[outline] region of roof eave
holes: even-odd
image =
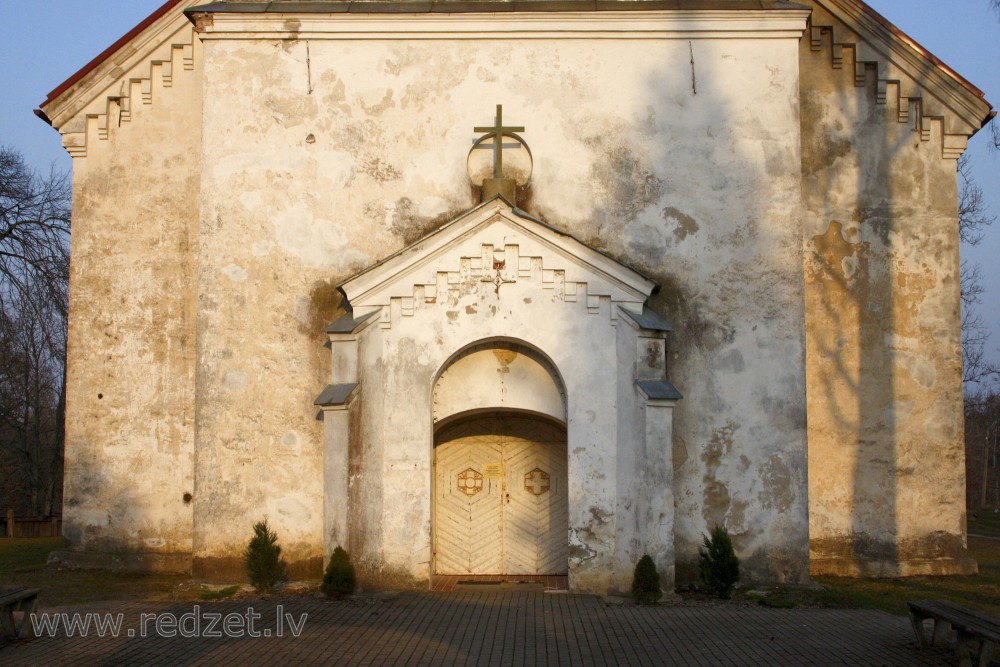
[[[981,90],[951,68],[915,40],[861,0],[812,0],[844,22],[849,28],[863,37],[872,48],[914,78],[925,91],[938,99],[969,128],[970,137],[992,120],[992,106]]]
[[[122,48],[144,30],[185,0],[168,0],[141,22],[58,86],[49,93],[46,99],[40,106],[42,110],[53,102],[61,95],[83,79]]]

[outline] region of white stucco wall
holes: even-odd
[[[185,0],[163,14],[43,105],[74,158],[74,221],[67,399],[65,526],[78,555],[126,551],[138,566],[188,570],[229,579],[242,573],[240,555],[254,521],[269,516],[297,576],[317,575],[330,538],[331,479],[348,489],[349,509],[337,508],[339,525],[365,525],[356,546],[371,567],[412,580],[429,567],[402,555],[428,546],[427,499],[400,483],[427,478],[426,448],[415,439],[393,450],[396,432],[428,438],[430,384],[448,353],[489,333],[551,345],[560,309],[576,314],[582,302],[525,304],[504,325],[493,311],[444,310],[441,340],[374,329],[356,341],[357,358],[375,366],[402,359],[408,373],[368,372],[357,407],[327,418],[358,444],[345,469],[330,470],[331,441],[311,399],[358,368],[353,356],[330,356],[324,326],[342,314],[337,284],[472,208],[479,200],[465,173],[474,126],[489,125],[498,102],[508,124],[523,125],[534,158],[532,180],[517,199],[521,208],[649,276],[661,286],[650,305],[674,325],[665,349],[616,325],[617,338],[555,343],[576,380],[604,372],[578,370],[584,353],[592,370],[618,364],[617,392],[594,383],[566,400],[577,438],[616,432],[645,449],[618,449],[612,482],[597,447],[570,461],[581,481],[570,513],[575,559],[604,548],[614,533],[619,564],[640,548],[659,549],[661,568],[677,557],[678,577],[691,578],[701,535],[717,522],[729,528],[749,579],[802,580],[808,571],[810,528],[815,572],[896,574],[971,571],[965,551],[954,162],[990,106],[965,84],[847,0],[806,0],[813,16],[797,7],[636,12],[418,15],[207,15],[184,18]],[[622,358],[636,350],[636,375],[665,372],[686,397],[674,406],[633,403]],[[657,492],[675,497],[674,541],[643,527],[632,498],[657,505]],[[672,470],[673,482],[633,497],[626,483],[653,470]],[[389,395],[404,398],[384,420],[368,410]],[[806,483],[806,396],[809,413],[809,489]],[[668,439],[669,463],[649,444]]]
[[[146,563],[124,555],[122,561],[100,556],[98,564],[189,572],[191,566],[194,478],[196,296],[193,290],[198,229],[197,197],[200,185],[200,123],[193,122],[201,107],[201,50],[190,28],[164,27],[165,52],[156,67],[140,57],[120,58],[118,73],[99,72],[66,91],[67,97],[96,84],[117,97],[113,105],[99,98],[105,119],[81,115],[60,126],[74,156],[72,254],[70,282],[63,529],[75,548],[106,554],[151,554]],[[131,98],[124,96],[117,75],[131,79]]]
[[[532,184],[521,206],[649,275],[665,286],[655,305],[675,324],[670,377],[691,400],[677,410],[673,444],[678,496],[678,547],[689,560],[709,524],[727,522],[743,554],[755,554],[760,575],[796,579],[806,572],[805,433],[798,132],[798,33],[791,29],[762,40],[708,32],[676,35],[552,36],[542,39],[354,39],[319,34],[282,40],[244,39],[217,20],[206,40],[199,339],[200,485],[208,501],[197,518],[196,556],[237,552],[253,517],[267,513],[280,522],[290,553],[309,558],[321,548],[320,428],[307,401],[321,390],[327,368],[318,334],[333,285],[475,204],[464,166],[474,126],[491,122],[494,102],[503,102],[507,121],[524,125],[535,160]],[[595,367],[615,367],[615,331],[568,346],[555,337],[562,325],[541,302],[525,310],[523,339],[567,363],[567,386],[588,388],[568,397],[570,437],[594,442],[615,426],[615,393],[595,378],[574,378],[573,355],[593,355]],[[393,339],[367,346],[371,360],[389,354],[414,360],[406,374],[386,372],[378,380],[378,396],[429,396],[429,383],[459,340],[427,350],[428,339]],[[590,511],[614,513],[614,489],[588,472],[615,467],[595,449],[579,474],[584,481],[570,503],[571,525],[594,532],[583,548],[595,550],[613,534],[613,520]],[[383,534],[413,533],[417,550],[428,548],[427,502],[400,489],[389,513],[370,503],[357,510],[371,521],[383,520]],[[384,426],[362,418],[362,436],[380,443],[386,428],[429,453],[430,410],[395,410]],[[407,475],[431,479],[427,462],[417,470],[392,471],[397,452],[384,450],[389,472],[378,484],[401,489]],[[463,344],[490,334],[492,318],[458,311],[474,330]],[[788,13],[754,27],[788,28]],[[452,325],[431,317],[428,333]],[[387,563],[397,563],[403,554],[385,553]]]

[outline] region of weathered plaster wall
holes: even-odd
[[[355,309],[379,308],[378,324],[366,327],[360,338],[373,337],[359,364],[361,422],[382,427],[350,446],[364,455],[381,435],[381,467],[376,463],[372,480],[362,476],[353,480],[361,506],[372,504],[393,508],[371,524],[352,524],[350,545],[367,582],[424,585],[433,569],[432,532],[433,416],[447,416],[452,377],[463,378],[476,408],[524,409],[551,414],[567,424],[569,513],[569,574],[572,587],[588,591],[626,590],[643,544],[637,543],[624,560],[617,558],[616,466],[619,449],[637,446],[616,433],[616,382],[619,359],[614,343],[620,306],[637,310],[653,286],[650,282],[533,221],[521,221],[531,229],[549,234],[545,242],[503,216],[516,217],[507,205],[495,199],[447,229],[447,239],[428,239],[403,255],[413,266],[390,263],[343,286]],[[640,286],[623,287],[607,276],[623,274]],[[596,269],[573,252],[580,252],[603,267]],[[635,347],[625,365],[632,372],[636,357]],[[500,388],[501,392],[481,392],[481,387]],[[466,224],[483,225],[471,233]]]
[[[915,82],[829,14],[841,0],[813,0],[812,26],[833,25],[836,33],[737,38],[749,23],[714,34],[722,14],[701,17],[697,36],[651,34],[639,20],[612,34],[563,13],[542,40],[515,31],[491,40],[500,17],[472,39],[440,39],[409,32],[354,39],[343,26],[304,35],[301,21],[265,25],[269,38],[250,39],[221,19],[193,41],[178,7],[47,107],[75,159],[65,496],[66,532],[78,549],[152,554],[129,564],[185,569],[207,576],[242,576],[240,555],[254,521],[266,515],[277,530],[294,575],[319,574],[324,545],[324,430],[311,401],[331,378],[323,326],[341,313],[337,283],[452,219],[479,201],[465,173],[473,126],[490,124],[496,102],[523,132],[534,156],[532,181],[519,200],[522,208],[650,276],[663,286],[652,305],[674,325],[662,362],[685,398],[671,409],[671,437],[677,577],[691,577],[701,535],[717,522],[729,528],[749,579],[799,581],[812,572],[898,574],[968,571],[964,534],[955,164],[977,110],[941,111],[923,88],[951,91],[932,67]],[[425,323],[427,331],[463,331],[446,342],[372,330],[358,342],[363,360],[406,359],[406,368],[369,374],[350,414],[349,523],[361,565],[385,583],[419,581],[429,570],[429,525],[430,385],[447,356],[479,336],[512,334],[488,309],[462,310]],[[631,341],[610,335],[567,345],[551,309],[582,306],[541,302],[518,315],[524,338],[551,352],[571,379],[583,353],[609,377],[575,377],[588,392],[567,398],[570,440],[589,442],[612,432],[640,437],[619,357]],[[602,443],[569,455],[580,485],[570,504],[571,562],[627,558],[642,542],[623,486],[642,462],[627,452],[610,462]],[[400,432],[410,436],[408,452],[390,447]],[[468,17],[436,27],[461,33]]]
[[[433,431],[430,393],[436,374],[456,351],[481,340],[509,336],[510,330],[521,332],[519,338],[552,359],[566,382],[570,487],[570,560],[572,577],[579,561],[587,561],[587,580],[571,584],[597,590],[607,589],[614,571],[614,506],[615,386],[606,379],[613,378],[616,359],[609,304],[598,314],[588,314],[585,301],[565,304],[557,293],[532,285],[497,296],[488,282],[455,303],[416,310],[411,323],[381,332],[382,346],[366,365],[377,368],[383,381],[377,397],[366,391],[363,406],[366,420],[382,422],[385,435],[380,483],[376,488],[385,507],[395,508],[367,530],[382,533],[381,550],[358,555],[368,570],[406,573],[417,581],[426,581],[431,567],[431,491]],[[459,313],[471,304],[475,312],[460,323],[442,314],[453,307]],[[531,323],[557,313],[559,323],[545,328],[533,327]],[[574,355],[587,356],[589,363],[573,363]],[[592,326],[584,326],[590,317],[598,321]],[[404,402],[410,410],[399,409]],[[587,535],[575,534],[585,528]]]
[[[534,178],[523,207],[654,277],[665,286],[655,305],[676,327],[671,346],[671,378],[687,398],[675,410],[674,461],[676,471],[678,557],[690,566],[702,533],[717,521],[728,526],[753,578],[800,580],[806,573],[805,423],[797,40],[781,39],[445,41],[441,40],[216,40],[207,34],[206,51],[198,333],[198,502],[195,558],[236,558],[254,519],[269,513],[291,561],[315,563],[322,551],[322,440],[311,402],[328,378],[321,326],[337,314],[331,286],[474,205],[464,166],[474,126],[491,122],[494,102],[503,102],[507,120],[528,127],[524,134],[535,157]],[[390,493],[368,490],[355,518],[373,527],[361,548],[394,566],[403,554],[384,553],[384,534],[410,532],[419,551],[430,538],[427,514],[380,507]],[[378,425],[362,418],[357,427],[370,448],[351,465],[373,487],[396,485],[402,479],[377,477],[383,460],[391,460]],[[376,394],[424,391],[437,368],[428,357],[411,376],[388,372],[363,389],[366,407]],[[593,551],[614,525],[591,515],[582,497],[570,502],[571,523],[594,531]],[[397,411],[391,429],[430,431],[430,411]],[[593,497],[611,509],[615,500],[595,485]],[[525,327],[548,326],[543,314]],[[368,354],[385,351],[372,341]]]
[[[920,84],[883,59],[869,69],[863,86],[856,87],[853,63],[848,59],[842,69],[832,69],[829,35],[820,50],[812,50],[807,39],[802,44],[803,189],[806,208],[804,229],[809,425],[810,566],[814,574],[873,575],[941,574],[968,571],[976,566],[966,557],[956,178],[956,161],[942,158],[941,123],[933,123],[927,137],[916,131],[918,104],[901,113],[895,89],[890,85],[887,103],[876,104],[876,79],[899,80],[905,95],[920,95]],[[812,18],[814,25],[836,25],[838,42],[858,38],[819,7]],[[925,97],[924,115],[934,114],[936,101]]]
[[[541,413],[561,421],[566,420],[565,395],[558,374],[548,361],[528,349],[520,350],[513,346],[508,349],[491,344],[482,348],[472,348],[451,362],[435,383],[432,398],[432,410],[435,423],[459,414],[495,409]]]
[[[120,104],[109,104],[107,140],[97,140],[96,119],[77,118],[74,124],[91,123],[85,155],[74,159],[73,218],[67,394],[64,532],[75,548],[98,552],[136,551],[150,556],[116,563],[124,567],[189,569],[192,544],[192,495],[194,491],[194,419],[195,291],[201,125],[201,48],[195,43],[193,70],[184,69],[177,50],[169,89],[157,67],[151,80],[134,83],[128,123],[121,120]],[[107,567],[111,562],[102,556],[91,564]],[[140,87],[146,88],[148,104],[143,104]],[[61,131],[82,131],[82,127],[66,126]]]
[[[617,430],[618,446],[615,471],[617,500],[615,512],[617,562],[630,564],[646,553],[651,556],[661,577],[661,586],[669,598],[676,582],[675,519],[675,496],[673,458],[673,413],[677,400],[649,400],[634,381],[666,379],[665,354],[666,332],[643,330],[627,315],[620,318],[616,328],[617,364]]]

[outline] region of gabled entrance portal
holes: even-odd
[[[666,379],[666,323],[645,304],[656,285],[627,267],[512,207],[502,199],[493,199],[340,285],[352,312],[327,327],[332,353],[331,383],[316,400],[324,419],[324,529],[328,550],[343,544],[356,560],[361,578],[370,584],[424,587],[433,575],[545,577],[565,573],[571,590],[602,593],[627,590],[640,555],[653,554],[667,587],[673,576],[672,408],[680,395]]]
[[[503,574],[554,575],[567,573],[568,535],[568,503],[566,437],[565,426],[540,418],[501,413],[460,420],[442,427],[435,436],[435,458],[434,559],[436,574]]]

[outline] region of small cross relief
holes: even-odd
[[[457,489],[467,496],[474,496],[482,490],[483,486],[483,476],[479,471],[469,468],[458,474],[458,478]]]
[[[506,266],[505,260],[493,261],[493,271],[495,272],[492,276],[488,273],[484,272],[484,276],[481,278],[481,282],[492,283],[495,287],[495,292],[499,297],[499,289],[502,284],[510,284],[516,282],[515,280],[508,280],[503,277],[502,273]]]
[[[525,490],[534,495],[539,496],[549,491],[550,487],[550,477],[548,473],[538,468],[536,468],[525,474]]]

